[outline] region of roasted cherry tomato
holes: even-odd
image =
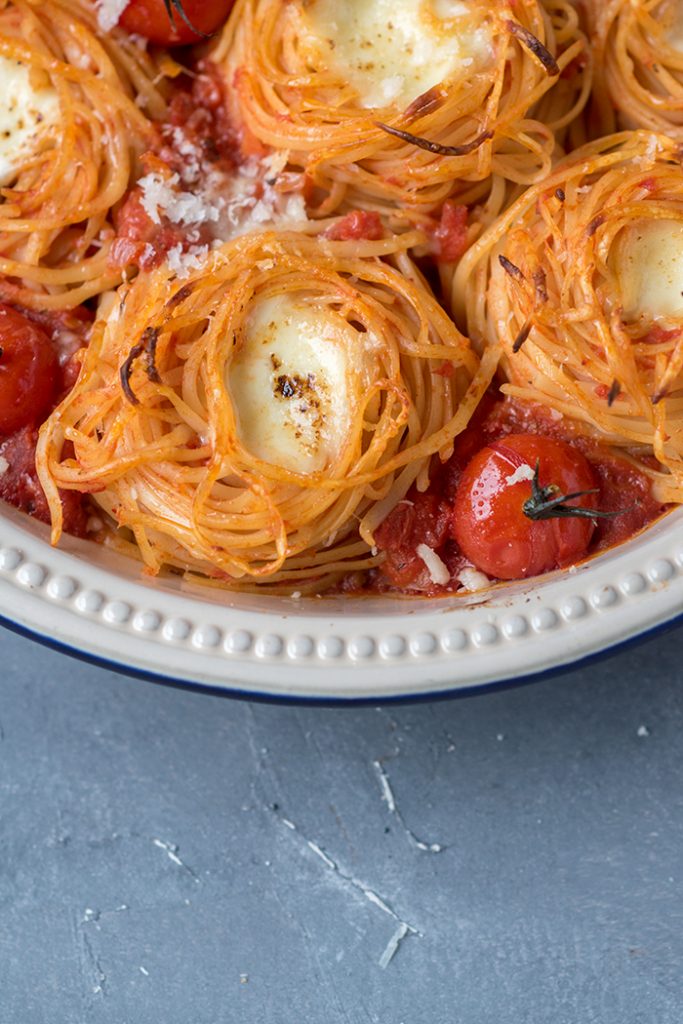
[[[11,307],[0,304],[0,434],[8,435],[22,427],[39,423],[48,412],[56,396],[60,375],[57,355],[49,337],[40,327]]]
[[[592,467],[583,455],[567,443],[539,435],[513,434],[491,444],[479,451],[467,465],[457,490],[452,517],[452,534],[464,554],[476,568],[497,579],[526,578],[569,565],[586,555],[595,525],[595,519],[605,514],[596,509],[597,483]]]
[[[140,35],[159,45],[165,46],[186,45],[195,43],[215,32],[225,21],[235,0],[167,0],[132,0],[122,14],[119,24],[129,32]]]

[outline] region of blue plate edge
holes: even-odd
[[[574,671],[607,659],[618,652],[632,648],[656,636],[672,630],[683,622],[683,611],[665,621],[575,660],[527,674],[470,686],[422,693],[390,696],[348,697],[335,697],[292,695],[280,695],[242,690],[236,686],[220,687],[198,681],[179,679],[126,665],[69,645],[50,636],[21,625],[0,613],[0,626],[11,632],[38,643],[47,648],[93,666],[154,684],[195,693],[257,703],[319,707],[356,707],[428,703],[465,697],[472,697],[523,686],[553,678],[565,672]]]

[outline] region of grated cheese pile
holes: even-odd
[[[166,258],[170,270],[180,279],[186,279],[194,270],[201,270],[205,263],[210,251],[208,246],[193,246],[188,250],[184,250],[180,243],[168,252]]]
[[[162,217],[175,224],[189,228],[186,245],[175,246],[167,255],[168,266],[180,278],[187,277],[191,272],[200,268],[210,252],[210,247],[200,243],[200,228],[204,228],[204,241],[207,227],[214,247],[249,232],[276,229],[302,228],[309,223],[301,190],[283,192],[277,187],[280,175],[287,163],[287,153],[276,153],[261,159],[250,159],[232,172],[222,170],[207,162],[201,149],[177,126],[168,126],[164,131],[165,138],[184,159],[181,171],[166,176],[156,171],[147,174],[138,181],[143,209],[155,224],[162,224]]]
[[[162,213],[173,223],[183,225],[199,225],[218,221],[220,213],[219,205],[211,203],[199,192],[181,191],[178,187],[181,179],[177,173],[165,179],[160,173],[150,173],[139,180],[138,184],[142,191],[142,207],[155,224],[160,224]]]
[[[283,193],[275,187],[280,173],[287,159],[287,153],[278,153],[260,160],[253,159],[242,165],[234,176],[230,179],[221,226],[221,240],[226,241],[248,232],[270,228],[291,228],[304,226],[308,221],[303,195],[299,192]]]

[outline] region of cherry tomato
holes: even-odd
[[[193,44],[216,31],[226,19],[235,0],[177,0],[171,3],[173,21],[169,16],[168,10],[164,0],[131,0],[120,18],[120,25],[129,32],[140,35],[159,45],[168,46]],[[179,8],[184,12],[186,21]]]
[[[532,497],[532,483],[530,478],[538,463],[538,482],[548,500],[576,492],[596,489],[596,478],[590,464],[582,454],[567,443],[539,435],[514,434],[493,442],[478,452],[466,467],[456,493],[451,527],[453,536],[464,554],[476,568],[497,579],[515,579],[533,576],[574,563],[586,554],[596,523],[590,518],[561,517],[533,519],[524,510],[525,503]],[[588,494],[565,503],[570,508],[595,509],[599,494]]]
[[[57,355],[50,339],[42,328],[11,307],[0,304],[0,434],[8,435],[22,427],[40,422],[49,410],[57,392],[60,376]]]

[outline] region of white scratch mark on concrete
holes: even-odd
[[[382,798],[387,804],[389,810],[392,814],[396,812],[396,804],[393,792],[390,785],[387,775],[379,761],[374,761],[373,765],[377,774],[382,792]]]
[[[335,869],[336,865],[316,843],[310,840],[307,840],[307,844],[312,851],[331,869]]]
[[[346,888],[355,894],[359,894],[396,922],[398,926],[383,956],[387,955],[387,950],[391,947],[391,943],[396,939],[396,947],[391,954],[387,963],[391,960],[403,938],[410,934],[423,938],[423,934],[418,928],[403,920],[389,904],[374,890],[359,879],[343,871],[337,862],[324,851],[318,843],[305,837],[296,824],[289,819],[276,814],[280,822],[290,831],[297,833],[306,845],[324,864],[332,876]],[[401,932],[400,938],[396,938]]]
[[[355,879],[351,879],[352,883],[359,886],[368,900],[388,915],[397,920],[399,919],[392,909],[372,890],[364,886]]]
[[[96,953],[84,929],[81,932],[85,956],[86,960],[89,965],[93,981],[92,988],[92,994],[106,997],[107,993],[107,978],[101,964],[100,958]]]
[[[196,883],[199,883],[200,879],[192,869],[179,857],[178,853],[179,847],[175,844],[169,843],[155,837],[152,841],[156,847],[164,851],[172,862],[183,869],[193,878]]]
[[[94,924],[97,930],[100,931],[100,923],[101,919],[109,916],[127,911],[130,908],[125,904],[121,904],[113,909],[108,909],[102,910],[98,909],[86,908],[82,919],[81,924]]]
[[[399,809],[387,774],[382,764],[379,760],[372,761],[380,787],[382,800],[386,802],[389,812],[395,816],[412,844],[421,851],[436,854],[443,852],[445,847],[438,843],[428,843],[419,838],[407,825]]]
[[[396,954],[402,941],[409,933],[408,926],[403,922],[395,931],[383,953],[379,960],[379,965],[382,970],[387,968]]]

